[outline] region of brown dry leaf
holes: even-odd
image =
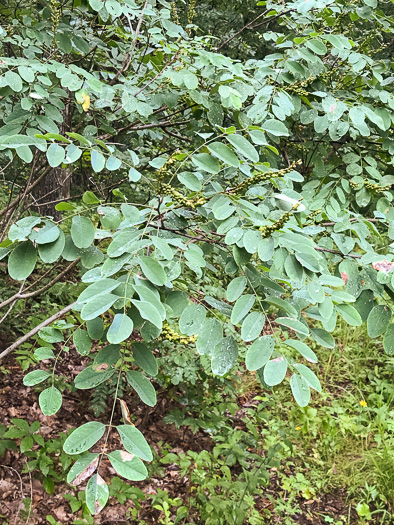
[[[130,412],[126,403],[124,400],[120,399],[119,401],[120,401],[122,415],[124,422],[134,426],[131,420],[130,413]]]

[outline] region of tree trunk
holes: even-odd
[[[71,182],[71,175],[72,173],[70,168],[65,169],[58,167],[51,170],[48,174],[33,190],[33,207],[40,215],[47,216],[51,216],[56,219],[60,219],[60,214],[55,207],[57,203],[63,199],[66,199],[70,197]]]
[[[52,169],[44,179],[34,188],[32,196],[33,198],[33,209],[43,216],[51,216],[56,219],[60,219],[61,215],[55,208],[56,204],[62,200],[70,197],[72,173],[71,167],[63,169],[61,166]],[[71,128],[72,114],[70,104],[66,104],[63,114],[63,122],[61,126],[60,132],[63,136]]]

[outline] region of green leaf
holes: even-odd
[[[18,281],[23,281],[32,273],[35,267],[37,259],[37,255],[36,250],[31,242],[28,241],[18,244],[8,257],[8,271],[11,278]]]
[[[38,253],[40,257],[43,262],[48,264],[53,263],[57,261],[61,255],[64,249],[65,245],[65,236],[63,232],[59,228],[59,235],[54,242],[50,242],[46,244],[38,244]]]
[[[8,237],[11,242],[20,241],[25,241],[31,232],[32,228],[41,223],[42,221],[41,217],[36,217],[30,216],[19,220],[14,224],[12,224],[8,233]]]
[[[264,261],[268,261],[272,258],[274,251],[274,242],[273,238],[268,238],[266,239],[262,239],[259,241],[258,248],[258,255],[261,261],[266,262]]]
[[[100,371],[100,369],[104,367],[98,367],[97,365],[105,363],[109,366],[114,365],[119,360],[120,356],[120,345],[116,344],[111,344],[106,346],[96,354],[96,357],[94,358],[93,369],[95,371]]]
[[[245,360],[246,368],[250,371],[254,371],[259,369],[263,367],[270,359],[275,347],[275,341],[272,336],[266,335],[268,336],[263,336],[256,340],[248,349]]]
[[[243,156],[247,158],[253,162],[259,162],[259,155],[257,151],[253,145],[245,138],[241,135],[235,134],[227,135],[226,138]]]
[[[315,329],[311,329],[311,334],[317,343],[326,348],[327,348],[331,349],[335,347],[335,341],[332,335],[324,329],[314,328]]]
[[[352,326],[361,326],[362,322],[361,316],[358,312],[352,305],[348,304],[341,304],[339,305],[335,305],[335,308],[337,311],[345,321],[347,323]]]
[[[148,474],[146,468],[141,460],[128,452],[117,450],[108,454],[108,458],[112,466],[119,475],[129,480],[134,481],[140,481],[146,479]]]
[[[229,147],[224,144],[220,142],[213,142],[207,146],[209,151],[215,156],[227,164],[234,167],[239,167],[240,163],[239,159],[237,157]]]
[[[280,137],[281,136],[288,136],[289,132],[287,128],[284,123],[278,120],[274,119],[268,119],[261,126],[264,130],[272,135]]]
[[[123,203],[121,206],[121,211],[123,214],[126,220],[130,222],[131,224],[135,224],[139,220],[140,214],[139,209],[134,206],[127,204]]]
[[[383,334],[386,330],[389,324],[391,317],[391,310],[388,306],[382,305],[376,305],[371,311],[368,317],[367,322],[367,327],[368,335],[372,338],[378,337]]]
[[[307,382],[304,378],[297,374],[293,374],[290,380],[290,384],[293,395],[297,403],[300,407],[304,407],[308,405],[310,398],[310,390],[309,386]]]
[[[321,392],[321,386],[319,381],[315,374],[306,366],[302,364],[296,364],[293,366],[295,366],[297,370],[306,381],[310,387],[314,389],[319,392]]]
[[[86,321],[93,319],[104,313],[109,310],[118,298],[119,297],[111,294],[100,294],[88,302],[84,305],[81,311],[81,318]]]
[[[147,320],[157,327],[161,332],[162,326],[162,317],[156,307],[156,306],[151,303],[146,301],[133,300],[131,301],[137,308],[142,318]]]
[[[266,384],[270,386],[274,386],[281,383],[286,375],[287,369],[287,363],[286,359],[282,356],[280,356],[270,361],[265,365],[263,378]]]
[[[319,55],[325,55],[327,52],[327,48],[324,43],[320,40],[316,39],[310,39],[305,42],[305,45],[315,53]]]
[[[80,355],[85,356],[89,354],[92,346],[92,342],[88,334],[84,329],[78,328],[73,335],[73,341],[75,346],[77,350]]]
[[[78,374],[74,381],[76,388],[82,390],[94,388],[105,381],[109,379],[115,372],[115,368],[109,367],[106,363],[102,365],[96,364],[87,367]]]
[[[183,310],[179,321],[179,325],[180,331],[184,334],[188,336],[194,335],[199,332],[202,327],[205,320],[206,314],[206,310],[202,305],[198,305],[193,303]]]
[[[56,387],[52,386],[40,392],[39,399],[39,405],[44,415],[51,416],[57,413],[60,408],[62,404],[62,396],[60,391]]]
[[[86,505],[91,513],[91,514],[96,515],[104,508],[108,500],[109,496],[109,490],[107,484],[99,474],[94,474],[89,480],[86,487]]]
[[[388,327],[383,339],[383,346],[385,351],[387,355],[391,356],[394,355],[394,324],[390,324]]]
[[[243,243],[244,247],[248,253],[252,254],[257,252],[261,239],[261,234],[259,231],[251,230],[247,230],[244,235],[243,238]]]
[[[142,401],[149,406],[155,406],[157,401],[156,392],[150,381],[141,373],[137,371],[130,371],[130,370],[126,372],[126,376],[127,380],[130,385],[136,392]]]
[[[37,359],[41,361],[42,360],[55,358],[55,354],[51,348],[44,347],[40,347],[35,350],[34,354],[36,358]]]
[[[49,373],[43,370],[35,370],[33,371],[28,373],[23,379],[23,384],[26,386],[33,386],[42,382],[46,380],[50,375]]]
[[[112,230],[116,230],[119,226],[122,220],[122,216],[119,210],[113,207],[109,206],[99,206],[97,210],[100,216],[100,222],[104,228]]]
[[[121,313],[122,314],[116,314],[110,327],[107,333],[107,338],[108,342],[115,344],[120,343],[128,339],[131,334],[133,330],[133,323],[132,319],[125,314]]]
[[[281,317],[276,319],[276,322],[281,325],[291,329],[292,330],[296,332],[306,336],[309,335],[309,330],[307,326],[303,323],[295,319],[287,317]]]
[[[78,299],[78,303],[82,304],[87,302],[93,299],[97,296],[103,294],[108,294],[119,286],[120,282],[116,280],[108,278],[101,279],[93,283],[84,290],[80,295]]]
[[[122,163],[121,160],[120,160],[114,156],[111,155],[107,160],[106,164],[106,168],[110,171],[115,171],[119,169]]]
[[[223,376],[234,366],[237,361],[238,353],[238,347],[235,339],[231,336],[225,338],[218,344],[217,344],[212,353],[211,365],[212,371],[214,375]]]
[[[241,336],[244,342],[252,341],[257,338],[260,334],[264,326],[265,320],[265,315],[255,311],[249,314],[244,320],[242,324],[241,331]]]
[[[307,289],[309,294],[311,298],[314,303],[321,303],[323,302],[325,297],[325,293],[323,287],[316,281],[311,281],[308,285]]]
[[[192,155],[192,162],[200,169],[209,173],[213,174],[217,174],[220,170],[220,166],[216,159],[210,155],[206,153],[200,153],[202,154]]]
[[[174,256],[174,254],[171,248],[167,242],[159,237],[156,236],[152,236],[151,239],[153,244],[157,249],[162,257],[167,260],[172,260]]]
[[[53,327],[44,327],[38,332],[39,337],[48,343],[57,343],[63,341],[63,336],[61,331]]]
[[[104,324],[101,318],[99,317],[98,317],[91,320],[87,321],[86,325],[88,334],[91,339],[96,340],[100,340],[103,334],[104,330]]]
[[[15,92],[19,92],[23,90],[23,85],[21,77],[16,73],[12,71],[8,70],[4,75],[4,80],[6,84],[7,85]]]
[[[41,245],[51,243],[57,240],[60,234],[60,230],[57,225],[49,221],[45,221],[45,225],[40,228],[34,228],[30,235],[29,234],[29,239],[36,243],[36,244]]]
[[[253,306],[255,302],[255,295],[247,294],[240,297],[236,302],[233,308],[231,316],[231,322],[234,324],[238,324],[249,312]]]
[[[56,143],[52,143],[49,147],[46,153],[49,165],[53,168],[55,168],[62,164],[65,158],[65,149],[61,146]]]
[[[122,443],[124,447],[129,453],[133,454],[141,459],[149,462],[153,460],[153,457],[151,449],[144,437],[142,433],[135,427],[130,425],[118,425],[116,428],[119,433]]]
[[[161,263],[152,257],[140,256],[139,261],[141,268],[145,276],[154,284],[160,286],[164,285],[167,281],[167,277],[163,267],[162,267]]]
[[[93,421],[85,424],[74,430],[70,436],[66,440],[63,446],[63,450],[69,455],[79,454],[86,451],[98,442],[104,434],[106,426],[102,423]]]
[[[152,376],[157,375],[158,371],[158,365],[156,360],[150,349],[142,343],[133,343],[133,356],[135,363],[141,367],[144,372]]]
[[[212,355],[214,348],[222,341],[223,337],[223,328],[221,323],[216,319],[210,318],[205,320],[200,330],[199,329],[196,345],[197,350],[200,355],[209,354],[207,355]]]
[[[100,151],[93,149],[91,151],[91,163],[93,170],[97,173],[101,172],[104,169],[106,160],[104,156]]]
[[[233,302],[237,300],[242,294],[245,289],[247,282],[246,276],[245,278],[243,275],[232,280],[229,284],[227,288],[226,294],[226,298],[229,302]]]
[[[136,182],[140,180],[142,176],[142,174],[137,170],[133,167],[130,167],[128,174],[129,181],[132,182]]]
[[[291,347],[298,351],[306,360],[313,363],[317,363],[318,359],[315,353],[304,343],[300,341],[292,339],[289,339],[285,341],[286,345]]]
[[[81,249],[85,249],[89,247],[92,243],[94,239],[95,233],[95,229],[93,223],[88,218],[78,215],[73,217],[72,221],[71,232],[71,237],[76,247]]]

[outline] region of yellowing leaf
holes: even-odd
[[[84,101],[82,104],[82,107],[85,112],[87,112],[90,106],[90,97],[87,95],[83,93],[83,97]]]

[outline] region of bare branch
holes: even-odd
[[[7,356],[11,352],[17,348],[33,336],[43,328],[49,325],[56,320],[62,317],[74,307],[76,303],[72,303],[41,323],[10,346],[3,351],[0,355],[0,360]]]

